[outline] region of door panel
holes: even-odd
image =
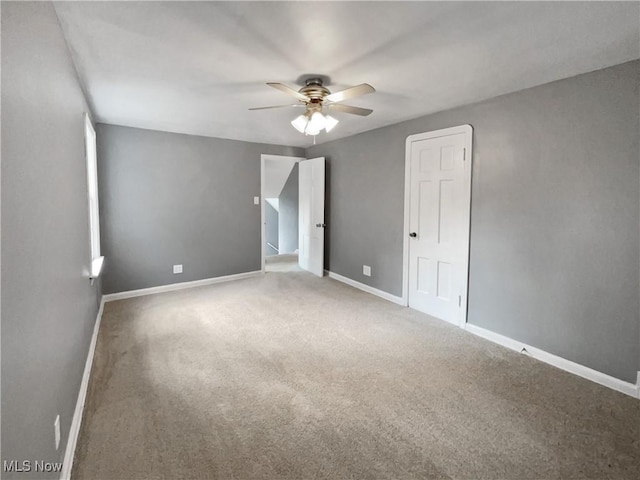
[[[470,133],[457,133],[416,140],[409,143],[409,230],[417,235],[409,239],[409,265],[408,300],[409,306],[441,319],[458,324],[462,305],[462,295],[466,295],[466,278],[468,251],[468,198],[470,175],[465,175],[465,150]]]
[[[428,295],[432,291],[431,284],[432,283],[429,276],[429,272],[431,271],[430,264],[431,260],[427,258],[421,257],[417,257],[417,285],[416,287],[418,292]]]
[[[299,264],[301,268],[322,277],[324,273],[324,231],[325,227],[324,214],[325,170],[325,160],[323,156],[315,159],[306,160],[299,163],[299,215],[300,239]]]

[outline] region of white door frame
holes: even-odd
[[[471,194],[472,152],[473,127],[468,124],[458,126],[407,136],[405,151],[405,183],[403,249],[403,277],[402,300],[404,307],[409,305],[408,293],[409,289],[409,240],[410,216],[411,144],[417,141],[457,134],[466,134],[465,143],[464,182],[465,195],[468,201],[464,202],[466,216],[470,221],[466,223],[467,229],[464,246],[466,251],[464,268],[464,277],[466,281],[463,287],[460,314],[458,325],[464,329],[467,319],[468,283],[469,258],[470,232]]]
[[[260,244],[261,256],[261,269],[262,273],[265,273],[266,252],[265,251],[265,238],[266,234],[265,229],[265,202],[264,198],[265,184],[265,160],[286,160],[290,161],[293,160],[297,163],[307,158],[301,157],[265,154],[261,154],[260,185],[261,230]]]

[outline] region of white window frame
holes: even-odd
[[[84,113],[84,122],[85,154],[87,177],[87,190],[89,217],[89,227],[91,258],[91,266],[90,279],[97,278],[101,272],[104,259],[101,255],[100,248],[100,232],[98,190],[97,165],[97,154],[96,133],[88,113]]]

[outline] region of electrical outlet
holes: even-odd
[[[59,415],[57,415],[54,424],[55,444],[56,450],[58,450],[60,441],[60,419]]]
[[[173,265],[173,274],[179,274],[183,273],[183,265],[181,264],[177,265]]]
[[[366,265],[363,265],[363,275],[371,277],[371,267]]]
[[[260,203],[260,197],[256,196],[254,196],[254,205],[259,205]]]

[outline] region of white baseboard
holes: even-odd
[[[474,325],[466,323],[465,329],[473,334],[521,353],[525,353],[538,360],[597,383],[615,390],[640,399],[640,372],[638,372],[638,377],[636,385],[619,379],[571,361],[523,343]]]
[[[68,480],[70,479],[78,437],[80,431],[84,407],[97,341],[98,334],[104,308],[105,300],[103,295],[101,300],[94,327],[87,357],[74,413],[69,431],[61,473],[60,480]]]
[[[344,283],[368,293],[375,295],[386,300],[405,307],[404,301],[402,298],[383,291],[370,286],[340,275],[331,271],[325,270],[325,273],[331,278]]]
[[[232,281],[263,275],[263,273],[260,269],[259,271],[245,272],[243,273],[185,282],[165,285],[110,294],[104,295],[102,299],[106,302],[160,293],[185,289]]]

